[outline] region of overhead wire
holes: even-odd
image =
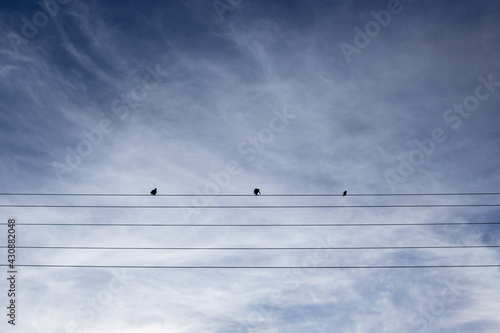
[[[0,194],[0,196],[83,196],[116,197],[130,197],[151,196],[150,194],[116,193],[23,193],[5,192]],[[349,193],[348,196],[471,196],[494,195],[500,195],[500,192],[457,192],[453,193],[353,193]],[[159,194],[159,193],[154,196],[161,197],[161,196],[168,197],[195,197],[199,196],[210,197],[254,197],[254,194],[199,194]],[[262,194],[258,196],[275,197],[340,197],[344,194],[322,193],[306,193],[304,194]]]
[[[21,267],[52,268],[95,268],[118,269],[419,269],[442,268],[496,268],[500,267],[500,264],[487,264],[465,265],[386,265],[374,266],[370,265],[364,266],[231,266],[207,265],[193,266],[187,265],[183,266],[171,265],[75,265],[43,264],[16,264],[16,266]],[[9,266],[6,264],[0,264],[0,266]]]
[[[116,208],[121,209],[308,209],[331,208],[435,208],[480,207],[499,207],[500,204],[431,204],[409,205],[207,205],[209,206],[201,205],[46,205],[24,204],[1,204],[0,208],[93,208],[112,209]]]
[[[22,204],[1,204],[0,208],[92,208],[149,209],[245,209],[255,209],[334,208],[411,208],[464,207],[499,207],[500,204],[425,204],[403,205],[208,205],[62,205]],[[21,249],[97,250],[222,250],[249,251],[264,250],[268,251],[281,250],[398,250],[421,249],[465,249],[498,248],[500,245],[451,245],[446,246],[384,246],[342,247],[128,247],[96,246],[16,246]],[[161,265],[72,265],[50,264],[19,264],[20,267],[57,268],[112,268],[135,269],[293,269],[297,268],[306,269],[403,269],[426,268],[485,268],[500,267],[496,264],[454,265],[391,265],[331,266],[231,266],[205,265],[195,266],[187,265],[183,266]],[[88,226],[123,227],[354,227],[377,226],[415,226],[419,225],[432,226],[467,225],[498,225],[500,222],[437,222],[433,223],[320,223],[298,224],[156,224],[94,223],[17,223],[17,225],[32,226]],[[75,196],[98,197],[127,197],[150,196],[149,194],[91,193],[0,193],[0,196]],[[475,193],[368,193],[349,194],[349,196],[472,196],[500,195],[496,192],[477,192]],[[247,194],[156,194],[165,197],[194,197],[198,196],[213,197],[250,197],[255,195]],[[339,197],[343,194],[265,194],[266,197]],[[1,249],[8,246],[0,246]]]
[[[117,247],[87,246],[16,246],[16,248],[25,249],[53,249],[76,250],[218,250],[242,250],[246,251],[261,250],[341,250],[397,250],[420,249],[465,249],[488,248],[500,248],[500,245],[449,245],[445,246],[379,246],[357,247],[274,247]],[[7,246],[0,246],[0,248],[7,248]]]
[[[264,224],[230,224],[226,223],[216,224],[193,224],[171,223],[30,223],[16,222],[16,225],[21,226],[78,226],[101,227],[363,227],[367,226],[372,227],[395,226],[438,226],[461,225],[500,225],[500,222],[439,222],[407,223],[306,223],[298,224],[300,223]],[[8,223],[5,222],[0,224],[6,225]]]

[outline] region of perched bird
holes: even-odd
[[[157,194],[157,188],[153,189],[150,193],[152,194],[150,195],[154,195],[153,196]]]
[[[254,189],[254,194],[257,195],[261,194],[260,193],[260,190],[257,188]]]
[[[347,191],[344,191],[343,194],[343,196],[346,196],[347,195]]]

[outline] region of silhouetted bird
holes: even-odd
[[[343,196],[346,196],[347,195],[347,191],[344,191],[343,194]]]
[[[156,195],[157,193],[157,189],[156,188],[154,189],[150,192],[152,196],[153,195]]]
[[[254,189],[254,194],[257,195],[261,194],[260,193],[260,190],[257,188]]]

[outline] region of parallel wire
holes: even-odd
[[[0,196],[78,196],[123,197],[127,196],[129,197],[152,196],[149,194],[131,194],[109,193],[0,193]],[[348,196],[461,196],[468,195],[466,196],[485,195],[500,195],[500,192],[472,192],[468,193],[377,193],[363,193],[353,194],[349,193]],[[250,197],[256,195],[250,194],[156,194],[156,196],[175,197],[195,197],[199,196],[210,197]],[[327,197],[344,196],[341,194],[328,194],[263,194],[259,196],[278,197]]]
[[[18,267],[56,268],[111,268],[134,269],[402,269],[455,268],[498,268],[500,264],[456,265],[400,265],[378,266],[250,266],[176,266],[154,265],[67,265],[45,264],[19,264]],[[445,204],[433,205],[429,204],[421,205],[298,205],[277,205],[267,206],[257,205],[199,206],[169,205],[165,206],[151,205],[142,206],[118,205],[12,205],[0,205],[0,208],[89,208],[140,208],[144,209],[157,208],[170,208],[174,209],[183,208],[191,209],[195,208],[238,209],[307,208],[421,208],[444,207],[498,207],[500,204]],[[407,246],[403,247],[391,246],[367,247],[330,247],[324,248],[300,247],[199,247],[195,248],[179,247],[127,247],[55,246],[18,246],[16,248],[37,249],[128,250],[319,250],[365,250],[442,249],[499,248],[499,245],[467,245],[463,246]],[[17,225],[33,226],[38,225],[71,226],[119,226],[158,227],[162,226],[191,227],[270,227],[286,227],[313,226],[317,227],[338,226],[399,226],[422,225],[459,225],[488,224],[493,225],[500,224],[500,222],[454,223],[413,223],[331,224],[192,224],[94,224],[75,223],[64,224],[52,223],[17,223]],[[120,196],[151,196],[148,194],[62,193],[0,193],[0,196]],[[500,195],[500,193],[494,192],[490,193],[410,193],[396,194],[392,193],[370,194],[349,194],[349,196],[451,196]],[[250,197],[255,195],[247,194],[214,194],[210,195],[196,194],[157,194],[157,196],[172,197],[193,197],[197,196],[216,197]],[[270,194],[261,196],[276,197],[339,197],[343,194]],[[6,264],[0,264],[0,266],[9,266]],[[7,246],[0,246],[0,248],[7,248]]]
[[[159,265],[68,265],[46,264],[16,264],[17,267],[55,268],[96,268],[119,269],[418,269],[441,268],[496,268],[500,267],[500,264],[488,264],[466,265],[410,265],[366,266],[212,266],[208,265],[196,266],[181,266]],[[1,264],[0,266],[9,266],[6,264]]]
[[[383,246],[361,247],[110,247],[88,246],[16,246],[16,248],[25,249],[53,249],[76,250],[246,250],[298,250],[394,250],[417,249],[458,249],[493,248],[500,248],[500,245],[454,245],[450,246]],[[0,246],[0,248],[6,248],[9,246]]]
[[[96,208],[111,209],[115,208],[124,209],[307,209],[330,208],[435,208],[468,207],[498,207],[500,204],[432,204],[410,205],[266,205],[217,205],[211,206],[195,205],[189,206],[191,205],[43,205],[21,204],[2,204],[0,208]]]
[[[437,226],[460,225],[500,225],[500,222],[446,222],[424,223],[332,223],[290,224],[183,224],[177,223],[165,224],[155,223],[157,224],[145,223],[127,223],[129,224],[121,223],[28,223],[16,222],[16,225],[21,226],[70,226],[113,227],[363,227],[368,226],[372,227],[395,226]],[[0,223],[0,225],[8,225],[5,221],[4,223]]]

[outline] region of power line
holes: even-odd
[[[377,266],[216,266],[208,266],[204,265],[200,266],[180,266],[158,265],[68,265],[46,264],[16,264],[17,267],[51,268],[94,268],[123,269],[418,269],[441,268],[496,268],[500,267],[500,264],[488,264],[466,265],[399,265]],[[9,266],[6,264],[1,264],[0,266]]]
[[[139,223],[57,223],[28,223],[16,222],[16,226],[70,226],[115,227],[363,227],[367,226],[372,227],[395,226],[437,226],[460,225],[500,225],[500,222],[450,222],[418,223],[328,223],[294,224],[183,224],[177,223],[167,224],[153,223],[155,224]],[[8,223],[0,223],[0,225],[5,225]]]
[[[114,208],[127,209],[307,209],[330,208],[436,208],[469,207],[498,207],[500,204],[432,204],[410,205],[266,205],[223,205],[211,206],[195,205],[191,206],[187,205],[44,205],[22,204],[5,204],[0,206],[0,208],[97,208],[110,209]]]
[[[16,246],[16,248],[25,249],[53,249],[76,250],[243,250],[247,251],[258,250],[395,250],[418,249],[458,249],[493,248],[500,248],[500,245],[452,245],[450,246],[383,246],[361,247],[110,247],[88,246]],[[7,248],[7,246],[0,246],[0,248]]]
[[[136,194],[114,193],[0,193],[0,196],[85,196],[108,197],[131,197],[152,196],[149,194]],[[496,195],[500,195],[500,192],[478,192],[462,193],[459,192],[455,193],[377,193],[349,193],[348,196],[463,196]],[[252,197],[256,195],[252,194],[156,194],[157,197],[161,196],[170,197],[195,197],[199,196],[210,197]],[[325,193],[321,194],[264,194],[259,196],[276,197],[340,197],[344,195],[340,194],[332,194]]]

